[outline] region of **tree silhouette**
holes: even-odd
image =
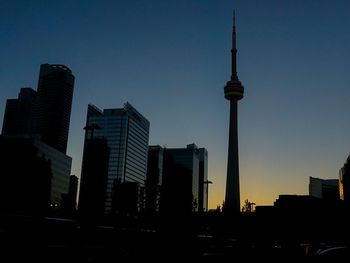
[[[254,205],[257,205],[253,202],[250,202],[247,198],[244,202],[244,204],[242,208],[242,212],[254,212]]]

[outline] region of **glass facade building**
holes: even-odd
[[[66,153],[69,129],[71,111],[74,83],[75,78],[73,75],[71,70],[64,65],[54,64],[41,64],[37,93],[37,99],[33,119],[33,133],[40,135],[42,141],[64,153]]]
[[[52,176],[51,181],[50,202],[50,206],[56,208],[54,207],[60,208],[62,203],[62,195],[68,194],[69,190],[70,178],[72,158],[71,157],[44,143],[39,140],[35,139],[34,142],[34,146],[38,149],[37,156],[50,161],[51,167]]]
[[[108,214],[113,212],[123,200],[127,201],[133,198],[119,196],[121,192],[129,192],[123,188],[132,189],[136,187],[130,187],[130,183],[135,183],[139,190],[144,189],[147,169],[148,143],[149,137],[149,121],[143,116],[133,107],[129,103],[125,103],[123,108],[101,110],[93,105],[88,106],[85,137],[84,154],[85,156],[85,148],[89,140],[94,139],[105,139],[110,152],[109,153],[107,181],[105,190],[104,213]],[[82,173],[81,181],[82,185],[84,181],[84,176]],[[82,195],[80,198],[84,198]]]
[[[155,146],[149,146],[148,157],[148,166],[146,186],[146,210],[149,212],[156,212],[160,211],[164,213],[188,213],[192,211],[198,212],[207,211],[208,195],[208,179],[208,151],[204,148],[199,148],[194,144],[190,144],[185,148],[163,148],[159,145]]]
[[[72,102],[74,83],[75,78],[69,68],[63,65],[53,64],[42,64],[40,68],[40,72],[37,92],[31,88],[22,88],[17,99],[9,99],[7,100],[2,131],[2,135],[23,134],[29,134],[38,135],[43,142],[58,150],[63,153],[66,153],[69,129]]]
[[[328,201],[337,201],[340,199],[339,192],[339,180],[337,179],[323,179],[311,177],[309,177],[309,195],[312,196]]]
[[[160,210],[166,213],[173,210],[179,213],[188,213],[192,211],[203,211],[203,180],[200,180],[200,151],[195,144],[190,144],[185,148],[168,148],[164,149],[163,172],[161,196],[161,205]],[[207,165],[203,163],[203,167],[207,168]],[[203,162],[207,160],[203,158]]]
[[[62,197],[67,194],[69,190],[70,175],[72,158],[40,141],[39,139],[29,135],[0,135],[1,190],[1,197],[4,202],[12,202],[12,209],[20,211],[28,210],[32,212],[36,210],[37,202],[43,203],[40,210],[45,213],[47,208],[56,209],[62,208]],[[16,198],[7,198],[4,196],[11,196],[15,194]]]

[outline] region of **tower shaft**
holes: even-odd
[[[230,102],[230,113],[229,136],[228,152],[227,173],[226,189],[225,202],[225,211],[230,212],[228,213],[235,212],[240,212],[240,199],[239,176],[239,168],[238,145],[238,138],[237,115],[237,100],[233,98]]]

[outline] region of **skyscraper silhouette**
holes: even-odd
[[[177,214],[182,215],[191,213],[191,211],[202,211],[203,207],[199,207],[199,198],[203,200],[203,196],[199,197],[199,187],[204,187],[203,182],[200,186],[200,153],[198,147],[194,144],[188,144],[186,148],[170,148],[164,149],[162,186],[160,205],[160,212],[171,215]]]
[[[4,135],[9,135],[30,134],[32,126],[32,117],[34,108],[36,101],[37,96],[37,92],[29,87],[21,88],[20,92],[17,99],[7,99],[3,122],[2,133]]]
[[[66,155],[73,90],[74,82],[74,77],[70,69],[64,65],[48,64],[42,64],[40,68],[40,74],[38,84],[38,92],[30,88],[22,88],[17,99],[8,99],[6,105],[1,139],[8,145],[13,145],[12,152],[25,152],[26,156],[22,155],[22,159],[16,159],[16,155],[9,155],[8,163],[17,163],[17,166],[23,166],[29,158],[37,157],[47,161],[50,169],[49,184],[47,187],[49,191],[49,204],[51,209],[57,209],[62,207],[62,196],[68,193],[70,171],[72,158]],[[28,169],[22,176],[36,178],[38,173],[38,167],[33,166],[33,170]],[[8,181],[3,187],[10,189],[14,188],[13,182]],[[29,144],[35,151],[26,151],[25,145]],[[7,169],[8,174],[14,176],[16,170]],[[32,187],[27,183],[33,194],[39,190]],[[29,197],[23,192],[20,196],[29,200]],[[1,153],[6,154],[6,147],[3,147]]]
[[[228,153],[227,170],[226,193],[225,198],[225,211],[229,214],[234,214],[240,212],[240,198],[239,175],[238,141],[237,116],[237,101],[243,98],[244,88],[239,80],[237,75],[236,64],[236,53],[237,55],[236,43],[235,12],[233,14],[232,44],[231,54],[232,64],[231,78],[226,84],[224,88],[225,98],[230,101],[230,114],[229,137]]]
[[[145,185],[147,166],[149,131],[149,121],[143,116],[133,107],[129,103],[125,103],[124,108],[100,110],[92,104],[88,106],[83,160],[81,180],[81,191],[79,196],[79,200],[88,200],[95,185],[91,182],[99,181],[99,185],[104,184],[104,188],[99,190],[99,198],[103,195],[103,201],[100,206],[95,209],[103,212],[103,214],[110,214],[116,212],[120,212],[119,208],[125,212],[135,211],[135,196],[142,192]],[[88,150],[96,146],[97,139],[106,140],[106,146],[109,150],[106,179],[104,183],[99,179],[93,177],[104,177],[103,160],[99,161],[100,167],[99,171],[91,169],[92,162],[96,162],[97,154],[95,150]],[[79,210],[89,203],[85,204],[79,204]],[[101,152],[106,152],[100,144]],[[130,211],[126,211],[128,204]]]
[[[93,219],[98,218],[104,215],[104,211],[106,195],[106,188],[108,176],[108,166],[110,153],[110,149],[107,145],[107,140],[103,138],[95,138],[86,138],[84,149],[83,161],[82,165],[80,190],[79,207],[79,214],[86,219]]]
[[[160,211],[164,213],[189,213],[192,211],[202,212],[207,210],[207,196],[208,168],[208,153],[206,148],[198,148],[194,143],[186,145],[186,148],[163,148],[160,146],[149,146],[148,157],[147,177],[146,184],[146,208],[148,212]]]
[[[41,64],[40,71],[37,94],[37,99],[33,121],[33,133],[40,135],[42,141],[47,144],[64,153],[66,153],[70,120],[72,102],[74,83],[74,77],[71,70],[67,67],[63,65],[53,64]]]

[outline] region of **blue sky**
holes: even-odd
[[[339,169],[343,164],[350,151],[350,125],[348,114],[350,110],[350,76],[349,71],[350,47],[350,2],[345,0],[320,1],[302,0],[228,1],[224,0],[112,1],[37,1],[0,1],[0,103],[0,120],[1,124],[7,98],[16,98],[20,88],[26,86],[36,87],[41,63],[61,63],[71,68],[76,78],[70,128],[68,153],[73,159],[72,173],[80,176],[81,160],[87,104],[92,103],[101,108],[120,108],[127,100],[150,121],[150,144],[157,144],[169,147],[183,147],[192,142],[209,150],[209,177],[213,182],[209,189],[211,207],[221,204],[224,197],[226,173],[229,109],[229,103],[224,98],[223,88],[230,75],[230,57],[232,10],[236,8],[238,63],[238,75],[245,88],[245,97],[239,103],[239,139],[241,194],[242,201],[247,198],[259,205],[272,204],[279,194],[308,194],[308,176],[323,178],[337,178]]]

